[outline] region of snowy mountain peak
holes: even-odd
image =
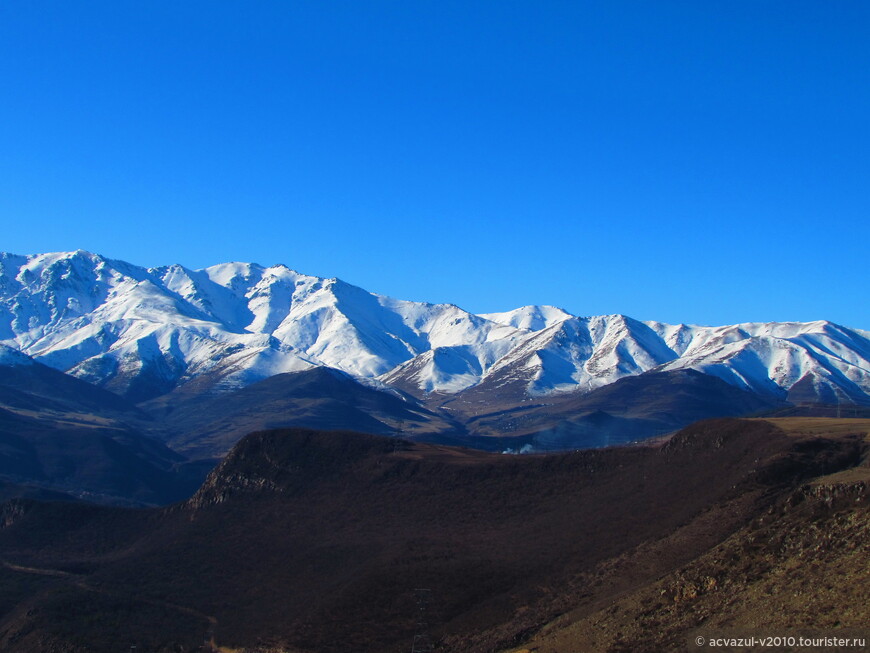
[[[546,305],[529,305],[510,311],[498,313],[481,314],[480,316],[491,321],[511,327],[533,331],[539,331],[571,318],[574,316],[560,308]]]
[[[320,367],[336,368],[357,378],[397,385],[410,392],[460,392],[476,386],[487,388],[522,387],[528,395],[589,391],[623,378],[654,370],[690,369],[719,377],[733,385],[776,397],[824,397],[838,401],[870,402],[870,333],[822,321],[803,323],[751,323],[713,327],[642,322],[623,315],[578,317],[553,306],[525,306],[511,311],[474,315],[452,304],[413,302],[377,295],[336,278],[326,279],[302,274],[282,265],[267,266],[233,261],[196,271],[174,264],[148,269],[79,250],[30,256],[0,254],[0,343],[46,364],[135,399],[149,398],[201,377],[222,388],[245,385],[278,373]]]

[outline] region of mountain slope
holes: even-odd
[[[412,398],[395,392],[365,386],[343,372],[327,368],[314,368],[306,371],[276,375],[240,389],[217,395],[197,393],[181,397],[170,394],[140,405],[159,421],[167,442],[172,448],[192,458],[214,458],[223,456],[236,442],[249,433],[260,430],[298,426],[322,429],[355,429],[365,433],[407,437],[444,437],[453,432],[458,436],[465,432],[461,426],[431,411]]]
[[[116,395],[36,362],[20,353],[0,345],[0,480],[7,481],[7,494],[15,491],[8,483],[21,485],[21,492],[32,494],[35,486],[102,502],[144,504],[166,503],[183,498],[193,491],[204,473],[200,466],[186,466],[183,457],[172,451],[162,442],[143,433],[150,421],[145,414]]]
[[[635,651],[642,653],[697,650],[695,638],[768,632],[797,637],[865,637],[870,611],[865,589],[870,553],[870,467],[866,450],[870,421],[811,418],[772,419],[778,428],[796,438],[804,438],[804,450],[807,457],[823,454],[825,438],[845,437],[849,433],[866,444],[856,466],[816,477],[789,494],[706,553],[664,575],[615,595],[613,602],[597,604],[583,596],[570,609],[522,644],[521,649],[547,653],[565,653],[569,651]],[[614,582],[614,577],[635,572],[629,559],[602,574],[595,583]],[[809,647],[805,650],[824,650],[825,646]]]
[[[378,378],[418,397],[433,393],[454,394],[474,388],[511,394],[519,399],[569,392],[588,392],[623,378],[647,372],[691,369],[717,377],[734,386],[783,401],[870,404],[870,333],[825,322],[752,324],[710,327],[642,322],[618,315],[579,318],[552,307],[529,306],[503,313],[473,315],[453,305],[410,302],[380,296],[338,280],[306,276],[279,265],[266,268],[249,263],[228,263],[194,271],[176,265],[147,269],[81,251],[30,256],[0,255],[0,341],[53,367],[137,401],[149,400],[193,381],[222,390],[242,387],[277,374],[327,366],[360,378]]]
[[[513,650],[560,614],[593,610],[620,620],[623,615],[606,609],[687,568],[681,589],[709,568],[705,556],[736,540],[744,568],[763,579],[758,547],[842,512],[846,503],[818,501],[805,516],[792,511],[779,531],[775,517],[816,483],[842,488],[866,478],[867,421],[819,420],[810,430],[791,432],[777,423],[755,420],[718,420],[699,423],[654,446],[606,449],[549,456],[506,456],[351,433],[296,430],[263,432],[244,438],[187,503],[163,509],[135,511],[21,501],[5,505],[0,519],[0,589],[0,647],[11,653],[42,649],[64,653],[85,648],[98,653],[130,648],[158,651],[191,650],[207,637],[228,648],[263,646],[294,653],[407,652],[415,631],[414,589],[430,588],[433,631],[447,649],[472,653]],[[638,608],[638,618],[666,639],[686,637],[702,617],[689,600],[677,605],[667,593]],[[854,593],[833,588],[823,596],[830,611],[804,612],[804,626],[830,626],[825,615],[837,613],[841,627],[861,625],[867,608],[845,610]],[[731,595],[718,606],[720,619],[741,616],[740,570],[725,555],[715,578]],[[754,547],[742,534],[761,520],[772,530]],[[804,559],[824,573],[827,557],[807,545]],[[851,502],[841,517],[866,520],[866,505]],[[570,642],[557,653],[581,650],[650,650],[641,648],[579,647]],[[852,561],[852,569],[866,571],[865,546]]]
[[[471,397],[465,397],[463,392],[447,401],[445,405],[453,415],[465,415],[466,428],[476,436],[494,439],[511,450],[541,451],[589,448],[623,444],[669,433],[701,419],[739,416],[770,411],[782,406],[784,402],[732,386],[718,378],[689,369],[660,372],[654,371],[623,378],[585,394],[570,393],[541,398],[537,401],[499,406],[490,402],[491,411],[481,412],[473,399],[480,394],[470,391]]]

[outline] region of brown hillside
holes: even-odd
[[[761,420],[714,420],[695,424],[656,446],[615,448],[546,456],[511,456],[405,442],[351,433],[290,430],[258,433],[243,439],[190,501],[167,509],[137,511],[29,502],[7,503],[0,531],[0,559],[4,560],[0,649],[11,651],[115,651],[120,650],[191,651],[211,637],[222,646],[253,649],[258,643],[300,653],[408,651],[414,632],[414,588],[431,588],[433,632],[445,651],[482,652],[538,647],[542,651],[635,650],[653,633],[668,647],[699,624],[686,616],[692,603],[672,600],[698,579],[716,577],[717,587],[733,588],[736,603],[695,604],[733,618],[735,624],[758,612],[748,592],[787,560],[758,541],[782,533],[784,556],[814,546],[803,526],[816,514],[813,501],[796,502],[815,479],[862,467],[867,448],[865,424],[806,432]],[[822,513],[846,540],[863,527],[848,501]],[[602,637],[581,644],[572,626],[586,633],[595,618]],[[834,603],[856,597],[835,592],[824,600]],[[852,625],[862,614],[856,611],[838,625]],[[821,575],[834,559],[819,559]],[[642,624],[633,632],[623,625],[630,621]]]

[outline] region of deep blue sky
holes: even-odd
[[[533,302],[554,304],[581,315],[621,312],[641,319],[716,324],[749,321],[827,319],[870,330],[867,286],[870,227],[870,2],[730,1],[475,2],[468,0],[345,2],[123,0],[31,2],[0,3],[0,249],[21,254],[82,248],[147,266],[177,262],[193,268],[231,260],[284,263],[305,273],[339,277],[378,293],[409,299],[455,303],[474,312],[504,310]]]

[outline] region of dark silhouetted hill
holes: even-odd
[[[731,588],[728,600],[708,605],[739,624],[754,599],[742,589],[764,582],[766,548],[750,546],[753,531],[784,538],[817,520],[866,520],[866,505],[848,501],[848,492],[829,505],[812,497],[818,482],[830,488],[865,483],[868,421],[831,419],[804,423],[725,419],[699,422],[662,443],[541,456],[514,456],[351,433],[294,429],[254,433],[241,441],[189,501],[162,509],[136,510],[26,501],[7,502],[0,517],[1,604],[8,607],[0,621],[0,649],[18,653],[46,646],[57,652],[130,650],[192,651],[210,636],[221,646],[248,649],[269,643],[274,650],[310,653],[408,651],[415,629],[414,589],[431,588],[433,632],[446,650],[476,653],[516,649],[528,641],[623,604],[632,608],[613,622],[614,638],[624,622],[640,619],[671,643],[702,623],[693,599],[675,603],[669,592],[680,592],[715,563],[717,586]],[[641,633],[634,631],[627,648],[600,645],[554,651],[640,650]],[[825,595],[832,612],[855,595],[846,586]],[[840,628],[867,620],[867,609],[843,610]],[[653,603],[620,603],[653,591],[660,582],[665,593]],[[803,549],[822,574],[829,558],[814,553],[809,539]],[[805,513],[790,510],[798,495],[812,503]],[[731,542],[747,565],[728,564]],[[852,572],[866,558],[864,552],[852,559]]]
[[[153,427],[150,418],[130,403],[112,393],[38,363],[28,360],[15,365],[0,365],[0,478],[13,486],[39,486],[47,490],[70,494],[85,499],[110,503],[163,504],[184,498],[193,492],[211,466],[206,463],[186,464],[184,457],[171,450],[159,439],[146,435],[145,430]]]
[[[276,375],[238,390],[217,395],[202,393],[169,395],[143,405],[169,433],[168,442],[173,448],[193,458],[224,456],[244,435],[258,430],[293,427],[302,427],[331,430],[343,429],[381,435],[403,435],[407,437],[424,437],[435,434],[448,434],[462,427],[426,408],[413,398],[393,390],[384,390],[366,386],[342,372],[328,368],[314,368],[306,371]]]

